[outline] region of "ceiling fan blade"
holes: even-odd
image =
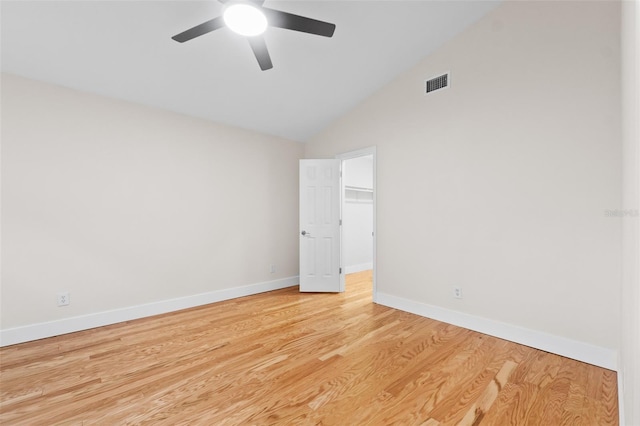
[[[247,0],[249,1],[256,4],[256,5],[261,6],[264,2],[266,0]],[[232,0],[218,0],[220,3],[225,4]]]
[[[247,41],[248,40],[262,71],[264,71],[273,68],[272,62],[265,42],[264,38],[260,36],[256,36],[254,37],[247,37]]]
[[[222,17],[218,17],[213,19],[212,19],[185,31],[172,37],[172,39],[181,43],[185,42],[197,37],[213,31],[218,29],[224,26],[224,21]]]
[[[332,37],[336,27],[334,24],[305,17],[277,10],[261,7],[270,25],[276,27],[302,32],[328,37]]]

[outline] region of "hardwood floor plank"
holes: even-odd
[[[4,425],[77,425],[88,424],[219,425],[496,425],[617,424],[617,390],[616,373],[482,334],[371,303],[371,271],[347,276],[347,292],[340,294],[304,294],[290,288],[0,349],[0,423]]]
[[[506,342],[491,338],[487,339],[481,336],[477,340],[482,343],[472,355],[457,370],[451,380],[447,382],[447,387],[439,400],[446,399],[452,402],[451,404],[436,404],[431,412],[431,416],[444,424],[458,424],[465,415],[470,405],[479,398],[482,392],[497,373],[500,368],[488,362],[491,358],[489,354],[494,353],[499,353],[500,347],[504,347]]]
[[[507,360],[489,383],[488,383],[483,392],[475,403],[473,403],[463,418],[458,424],[459,426],[476,425],[481,423],[486,414],[493,405],[494,402],[507,383],[510,375],[518,364],[510,360]]]

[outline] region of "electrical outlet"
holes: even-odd
[[[462,291],[460,287],[454,287],[453,290],[453,297],[458,299],[462,299]]]
[[[70,293],[68,292],[62,292],[57,294],[57,305],[60,306],[66,306],[70,304]]]
[[[276,272],[276,265],[272,264],[271,263],[270,269],[270,273],[273,274]]]

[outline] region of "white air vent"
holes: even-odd
[[[448,72],[441,75],[430,79],[425,81],[425,94],[428,94],[434,91],[446,88],[448,88],[450,84],[450,73]]]

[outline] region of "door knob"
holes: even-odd
[[[311,236],[311,234],[306,232],[304,229],[301,233],[301,235],[306,236]]]

